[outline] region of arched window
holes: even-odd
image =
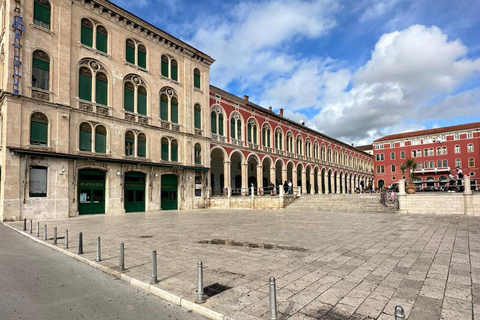
[[[311,157],[311,147],[310,140],[307,139],[305,143],[305,156],[307,157]]]
[[[90,124],[88,123],[81,123],[80,127],[79,140],[79,147],[80,151],[86,151],[91,152],[92,148],[92,128]]]
[[[138,66],[144,69],[148,68],[147,67],[147,51],[145,46],[139,42],[135,40],[131,39],[127,39],[126,42],[126,53],[125,58],[127,62]]]
[[[175,81],[178,81],[178,64],[176,60],[164,54],[164,55],[161,56],[161,75],[164,77],[169,78]]]
[[[148,109],[147,111],[148,96],[145,83],[142,78],[135,75],[128,75],[124,80],[124,110],[130,112],[137,113],[143,115],[147,115]]]
[[[417,153],[416,150],[412,150],[412,156],[413,158],[417,157]]]
[[[441,160],[437,160],[437,168],[441,168],[442,166],[442,161]]]
[[[447,160],[443,160],[443,166],[444,168],[448,167],[448,161]]]
[[[93,36],[94,26],[92,22],[88,19],[82,19],[81,22],[81,43],[87,46],[92,47],[93,47]]]
[[[160,92],[160,116],[161,120],[170,122],[174,123],[178,123],[178,103],[177,94],[172,88],[168,87],[163,87]]]
[[[460,167],[461,169],[461,159],[457,158],[455,161],[455,167]]]
[[[139,134],[138,135],[138,141],[137,146],[138,144],[137,151],[137,157],[140,157],[145,158],[146,156],[146,138],[145,134],[141,133]]]
[[[287,147],[286,145],[287,152],[292,153],[293,153],[293,136],[291,132],[287,132]]]
[[[30,124],[30,145],[48,146],[48,119],[45,114],[38,112],[32,113]]]
[[[442,154],[445,155],[447,154],[447,147],[442,147]]]
[[[40,50],[36,50],[33,54],[32,73],[32,87],[41,89],[45,90],[49,90],[49,80],[50,60],[48,55],[44,52]]]
[[[106,153],[106,134],[107,134],[106,130],[104,126],[99,125],[95,127],[95,153]]]
[[[405,151],[401,151],[400,154],[400,158],[403,159],[405,158]]]
[[[196,143],[194,149],[194,159],[195,165],[201,165],[201,145],[198,143]]]
[[[194,71],[194,87],[200,89],[201,87],[201,77],[200,72],[199,70],[195,68]]]
[[[133,132],[131,131],[127,131],[125,135],[125,156],[134,156],[135,144],[135,136]]]
[[[214,106],[212,107],[211,118],[211,132],[218,135],[223,136],[224,134],[224,129],[223,131],[224,125],[224,119],[223,115],[222,110],[219,106]]]
[[[241,132],[242,128],[241,117],[238,113],[233,113],[230,119],[230,135],[232,139],[241,140],[242,138]]]
[[[169,140],[166,138],[162,138],[161,141],[161,160],[165,161],[169,161]]]
[[[51,8],[50,2],[46,0],[35,0],[34,3],[34,24],[43,28],[50,30]]]
[[[169,76],[169,60],[167,56],[166,55],[162,55],[161,60],[161,75],[168,78]]]
[[[468,152],[474,152],[474,145],[472,144],[468,144],[467,149]]]
[[[328,147],[327,152],[327,160],[328,162],[332,162],[332,152],[330,147]]]
[[[138,47],[138,66],[145,69],[147,68],[147,52],[145,46],[141,44],[139,44]]]
[[[441,149],[442,148],[438,147],[436,149],[436,155],[441,155]]]
[[[283,150],[283,139],[282,130],[279,128],[278,127],[275,131],[275,149],[278,150]]]
[[[269,125],[265,123],[262,127],[262,146],[265,147],[271,147],[271,132],[270,127]]]
[[[429,150],[429,156],[434,156],[434,150],[435,149],[431,148]]]
[[[171,141],[171,161],[176,162],[178,162],[178,141],[174,139],[174,140]]]
[[[471,167],[475,167],[475,159],[472,157],[471,156],[468,160],[468,166]]]
[[[425,161],[424,166],[425,169],[428,169],[429,167],[429,162],[427,161]]]
[[[176,60],[174,59],[172,59],[170,63],[171,65],[171,79],[177,81],[178,81],[178,65]]]
[[[325,151],[325,147],[322,143],[321,150],[321,160],[324,161],[325,161],[326,157]],[[351,158],[350,156],[350,160],[351,162]]]
[[[102,26],[98,25],[100,26],[96,26],[96,46],[97,50],[107,53],[108,49],[108,33],[106,29]]]
[[[428,156],[429,154],[429,152],[427,148],[425,148],[424,151],[424,156]]]
[[[257,125],[256,121],[252,118],[251,117],[248,121],[247,128],[247,141],[256,145],[258,143],[257,132]]]
[[[201,107],[199,104],[195,104],[194,109],[194,126],[196,129],[200,129],[202,128],[201,123]]]
[[[454,151],[456,154],[460,153],[460,146],[459,145],[455,145],[454,150]]]
[[[301,155],[303,154],[302,151],[302,142],[301,137],[297,137],[296,146],[296,153],[297,155]]]
[[[108,105],[108,80],[107,73],[105,68],[102,64],[97,61],[92,59],[87,58],[80,61],[79,78],[79,89],[78,96],[80,99],[97,103],[97,104]],[[91,93],[95,90],[95,96]]]
[[[135,64],[135,43],[133,40],[129,39],[127,39],[126,42],[126,61],[130,63]]]
[[[395,152],[391,152],[390,158],[392,159],[390,160],[395,160]]]
[[[391,168],[391,172],[394,173],[396,172],[396,168],[395,164],[392,164]]]

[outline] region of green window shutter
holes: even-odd
[[[30,144],[38,144],[47,145],[48,129],[48,124],[46,123],[31,121]]]
[[[255,124],[253,127],[253,140],[254,144],[257,144],[258,143],[257,138],[257,127]]]
[[[162,76],[167,77],[169,76],[169,70],[168,72],[169,67],[168,65],[168,61],[163,61],[162,59],[161,64],[161,72]]]
[[[108,83],[97,78],[96,81],[96,103],[104,105],[108,105],[107,99],[108,101]]]
[[[241,121],[239,120],[237,120],[237,128],[236,126],[237,132],[237,139],[240,140],[242,139],[242,130]],[[254,133],[256,132],[254,129]]]
[[[127,44],[126,47],[126,61],[130,63],[135,64],[135,48]]]
[[[200,88],[200,76],[199,74],[195,74],[194,72],[194,87],[196,88]]]
[[[251,125],[250,122],[247,126],[247,141],[251,143],[252,142],[251,133]]]
[[[146,69],[146,52],[138,51],[138,66],[139,66]]]
[[[178,146],[176,146],[172,145],[171,148],[171,161],[178,162]]]
[[[171,122],[176,123],[178,123],[178,104],[175,103],[171,103]]]
[[[223,127],[224,125],[223,116],[221,113],[219,116],[219,125],[218,123],[219,130],[218,134],[222,136],[224,135]]]
[[[171,76],[172,80],[178,81],[178,67],[176,66],[172,66],[171,69]]]
[[[91,29],[87,27],[82,25],[81,28],[81,43],[88,46],[92,47],[93,45],[93,29]]]
[[[168,121],[168,100],[161,99],[160,114],[162,120],[167,121]]]
[[[107,36],[103,34],[102,34],[97,31],[96,38],[96,44],[97,50],[107,53]]]
[[[233,117],[231,120],[230,126],[231,132],[231,138],[235,138],[235,121]]]
[[[168,161],[169,158],[168,153],[168,144],[162,144],[161,147],[161,159],[164,161]]]
[[[275,149],[279,149],[278,144],[278,133],[275,133]]]
[[[49,71],[49,67],[50,63],[49,62],[34,58],[33,59],[33,66],[43,70]]]
[[[124,89],[124,110],[131,112],[134,112],[134,91],[129,89],[125,86]]]
[[[270,147],[271,147],[270,131],[271,130],[268,130],[267,133],[267,146]]]
[[[216,114],[215,112],[211,112],[211,132],[215,134],[217,133],[216,130]]]
[[[129,138],[125,138],[125,154],[126,156],[130,156],[132,155],[130,149],[129,151],[129,146],[134,146],[134,139]]]
[[[200,129],[201,129],[201,111],[199,110],[194,110],[194,124],[195,128]]]
[[[262,128],[262,145],[265,146],[266,146],[266,132],[265,128]]]
[[[91,101],[92,101],[92,78],[81,74],[79,76],[79,98],[84,100]]]
[[[138,114],[145,115],[147,115],[147,95],[139,92],[137,94],[137,110]]]
[[[138,144],[137,155],[139,157],[146,157],[146,141],[138,140]]]
[[[44,22],[48,24],[50,24],[50,9],[43,6],[38,3],[34,3],[34,19],[36,19]]]
[[[81,131],[80,132],[80,150],[83,151],[91,151],[91,140],[92,136],[91,132]]]
[[[105,134],[97,133],[95,135],[95,152],[98,153],[106,153],[106,136]]]

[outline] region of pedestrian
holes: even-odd
[[[461,168],[457,167],[457,174],[456,176],[457,180],[457,184],[459,187],[459,192],[463,192],[463,177],[464,179],[463,170],[462,172]]]
[[[453,172],[449,171],[449,183],[448,192],[456,192],[454,191],[455,187],[455,178],[452,173]]]
[[[288,192],[289,194],[293,194],[293,184],[290,179],[288,182]]]
[[[365,185],[364,180],[361,180],[360,184],[361,186],[361,192],[364,193],[364,189]]]
[[[285,192],[283,193],[288,194],[288,187],[289,189],[288,184],[288,182],[286,181],[285,180],[283,185],[284,191]]]
[[[384,186],[382,186],[380,194],[381,194],[381,203],[385,206],[387,206],[387,188]]]

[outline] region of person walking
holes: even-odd
[[[287,193],[288,195],[288,187],[289,189],[288,184],[288,182],[286,181],[285,180],[283,185],[284,191],[285,196]]]
[[[453,172],[449,171],[449,183],[448,192],[456,192],[454,191],[455,189],[455,178],[452,173]]]
[[[288,184],[288,194],[293,194],[293,184],[289,179]]]
[[[380,194],[381,198],[381,203],[385,206],[387,206],[387,190],[385,186],[382,186]]]
[[[457,176],[456,174],[457,183],[459,190],[459,192],[463,192],[463,177],[464,179],[463,170],[462,172],[461,168],[457,167]]]

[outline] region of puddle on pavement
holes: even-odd
[[[202,240],[197,243],[204,244],[223,245],[228,246],[232,246],[245,247],[265,249],[276,249],[280,250],[301,251],[307,251],[308,249],[292,246],[277,245],[275,244],[261,243],[241,242],[232,240],[216,239],[210,240]]]

